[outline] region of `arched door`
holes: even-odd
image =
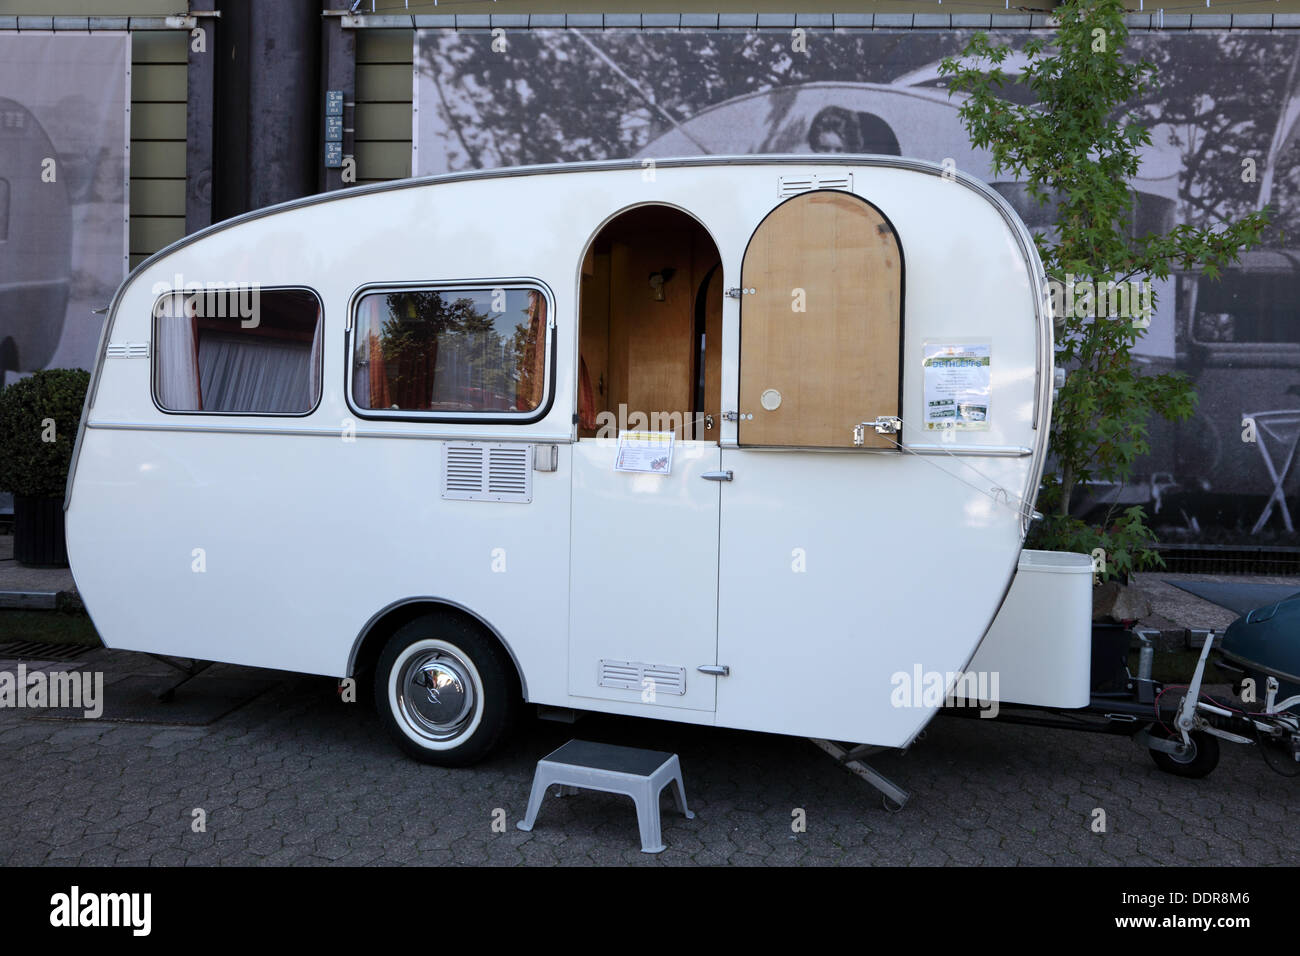
[[[719,519],[718,663],[727,675],[718,678],[716,720],[724,726],[771,727],[776,712],[783,732],[819,736],[814,727],[830,727],[856,741],[904,741],[917,719],[875,696],[882,680],[886,690],[898,656],[911,660],[903,639],[908,611],[893,593],[899,573],[918,546],[914,525],[897,520],[912,504],[899,495],[900,480],[916,461],[891,442],[902,437],[864,429],[865,453],[854,445],[854,426],[883,416],[900,417],[900,339],[902,332],[903,270],[900,239],[877,207],[847,192],[807,191],[777,206],[757,225],[742,262],[740,313],[738,444],[722,448],[723,485]]]
[[[738,443],[743,446],[854,447],[854,428],[861,422],[900,415],[900,345],[902,329],[903,264],[897,235],[877,208],[850,193],[820,189],[798,195],[774,209],[756,229],[743,259],[739,380]],[[893,448],[890,437],[866,428],[864,447]]]

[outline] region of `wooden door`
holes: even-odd
[[[902,316],[902,257],[895,231],[875,207],[850,193],[820,190],[800,194],[772,210],[754,233],[743,260],[738,442],[745,446],[853,447],[854,426],[881,416],[899,417]],[[893,437],[865,431],[866,447],[895,448]]]

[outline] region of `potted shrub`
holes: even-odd
[[[81,369],[53,369],[40,371],[0,391],[0,489],[14,494],[14,555],[21,565],[67,567],[63,506],[67,474],[90,375]]]

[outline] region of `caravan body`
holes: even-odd
[[[899,691],[900,675],[960,673],[971,661],[1012,584],[1043,464],[1050,410],[1052,343],[1042,270],[1027,230],[1001,197],[964,174],[898,158],[785,156],[534,167],[399,182],[289,203],[211,227],[151,257],[121,287],[111,307],[69,486],[66,523],[72,568],[89,612],[108,646],[333,676],[376,667],[380,707],[403,746],[422,758],[454,763],[483,753],[516,698],[547,705],[904,747],[942,703]]]

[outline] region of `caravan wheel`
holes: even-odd
[[[1218,738],[1200,731],[1194,731],[1189,734],[1191,745],[1190,749],[1181,754],[1173,754],[1153,749],[1149,751],[1154,761],[1161,770],[1174,775],[1189,778],[1202,778],[1210,774],[1217,766],[1220,754]],[[1151,735],[1165,739],[1174,739],[1175,733],[1162,725],[1157,724],[1151,728]]]
[[[499,743],[512,722],[518,707],[511,662],[496,642],[465,620],[434,615],[415,620],[395,631],[380,656],[375,675],[375,699],[381,719],[403,752],[422,762],[450,766],[464,766],[482,759]]]

